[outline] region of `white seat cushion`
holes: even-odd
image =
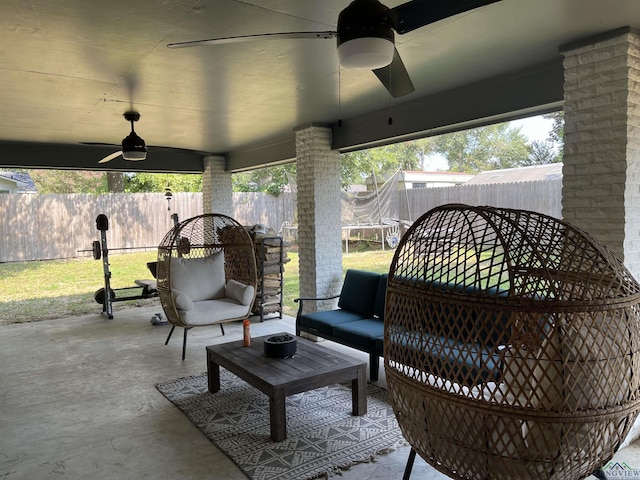
[[[249,312],[249,305],[239,305],[235,300],[223,298],[223,299],[198,301],[193,303],[193,307],[188,311],[178,310],[181,319],[184,324],[190,326],[201,326],[214,324],[230,320],[239,319],[247,316]]]

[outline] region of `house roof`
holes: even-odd
[[[11,182],[15,184],[18,191],[18,193],[37,193],[37,189],[29,173],[27,172],[16,172],[0,171],[0,178]]]
[[[439,172],[416,171],[407,171],[403,171],[405,181],[410,182],[423,182],[446,183],[455,183],[459,184],[466,183],[469,179],[473,178],[473,175],[462,172],[438,171]]]
[[[507,183],[562,179],[562,173],[563,163],[553,163],[553,164],[504,169],[492,170],[481,172],[465,183],[468,184],[490,184]]]
[[[168,43],[208,38],[288,31],[323,31],[335,29],[339,13],[351,0],[236,0],[165,2],[154,0],[112,0],[92,3],[85,0],[40,0],[36,2],[0,2],[0,40],[4,48],[0,61],[0,165],[8,166],[167,171],[202,171],[204,153],[224,156],[228,170],[235,171],[295,158],[295,129],[308,125],[326,125],[332,129],[333,148],[346,151],[561,109],[563,97],[562,45],[583,41],[622,27],[640,25],[640,10],[636,0],[615,0],[605,7],[602,0],[502,0],[395,37],[397,47],[415,86],[415,93],[393,99],[372,72],[340,68],[334,40],[288,39],[175,49],[166,48]],[[117,150],[130,129],[122,114],[132,108],[142,114],[135,131],[151,146],[168,147],[151,149],[147,161],[135,163],[117,159],[107,164],[97,164],[98,159]],[[384,0],[390,8],[401,4],[404,0]]]

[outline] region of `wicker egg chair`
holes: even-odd
[[[221,214],[213,213],[189,218],[179,223],[166,234],[158,248],[157,279],[157,290],[167,320],[173,325],[164,345],[168,343],[176,326],[184,327],[182,359],[185,359],[187,333],[190,328],[219,324],[224,336],[223,322],[243,320],[249,316],[254,301],[257,282],[256,267],[253,241],[245,228],[232,218]]]
[[[530,211],[447,204],[425,213],[404,235],[394,255],[387,286],[384,343],[385,370],[391,401],[404,436],[413,448],[407,468],[409,473],[415,451],[436,469],[455,479],[583,479],[609,461],[632,427],[640,408],[640,339],[639,318],[640,286],[612,252],[582,231],[562,221]]]

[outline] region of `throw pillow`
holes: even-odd
[[[225,283],[224,256],[223,252],[217,252],[208,257],[200,258],[189,258],[177,257],[171,258],[170,269],[170,280],[171,288],[176,289],[185,294],[193,301],[207,300],[224,298],[225,294]]]
[[[172,289],[172,294],[174,297],[174,303],[177,309],[183,310],[185,311],[193,309],[193,302],[189,296],[180,291],[176,289]]]
[[[226,285],[225,290],[226,297],[236,301],[242,305],[248,306],[253,301],[254,293],[254,287],[250,285],[245,285],[235,280],[231,279]]]

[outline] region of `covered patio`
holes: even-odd
[[[177,377],[200,374],[206,369],[205,346],[217,342],[242,339],[242,323],[228,324],[225,337],[211,334],[211,329],[195,329],[190,338],[189,362],[180,360],[180,342],[163,346],[166,329],[152,326],[148,320],[157,307],[124,309],[113,321],[94,315],[4,326],[0,335],[1,393],[2,404],[0,448],[0,474],[5,478],[61,478],[80,479],[147,478],[245,480],[246,476],[163,396],[153,385]],[[342,473],[345,480],[401,478],[409,452],[408,446],[388,454],[377,456],[375,462],[358,464]],[[260,335],[294,330],[294,319],[286,317],[252,325],[252,333]],[[640,445],[636,442],[618,452],[613,460],[634,467],[640,466]],[[417,458],[411,478],[437,480],[448,478]],[[324,342],[326,348],[345,349],[337,344]],[[359,352],[347,348],[349,355],[358,356]],[[378,385],[385,385],[383,370]],[[363,361],[367,361],[367,354],[361,354]]]

